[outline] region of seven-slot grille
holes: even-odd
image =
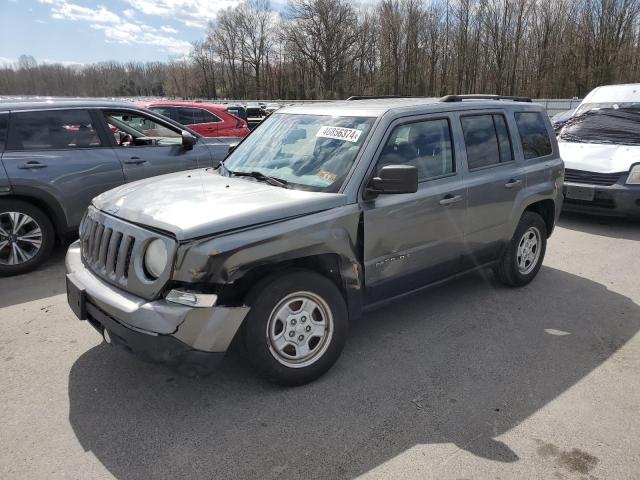
[[[589,184],[604,186],[609,186],[618,182],[623,173],[602,173],[579,170],[565,169],[565,181],[578,183]]]
[[[136,241],[136,237],[104,225],[100,220],[87,216],[82,231],[82,254],[86,263],[99,273],[123,284],[127,283],[132,251]]]

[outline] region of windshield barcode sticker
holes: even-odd
[[[357,142],[363,131],[355,129],[340,127],[326,126],[322,126],[316,135],[316,137],[327,138],[348,141],[353,143]]]

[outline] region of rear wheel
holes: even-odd
[[[499,263],[494,269],[496,276],[502,283],[512,286],[523,286],[532,281],[541,267],[546,250],[547,234],[546,224],[540,215],[534,212],[526,211],[522,216],[511,240],[504,252]]]
[[[15,200],[0,200],[0,276],[7,276],[21,274],[34,270],[44,262],[50,255],[54,247],[55,237],[53,226],[47,216],[38,208],[26,202]]]
[[[302,384],[313,380],[325,373],[335,362],[341,353],[346,339],[348,324],[346,305],[338,288],[328,279],[315,273],[300,270],[271,276],[259,283],[248,296],[247,301],[251,308],[244,327],[245,344],[249,358],[255,369],[268,378],[280,383],[294,385]]]

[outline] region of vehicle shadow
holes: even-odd
[[[640,222],[621,218],[597,216],[571,212],[563,212],[560,217],[557,226],[567,229],[610,238],[616,238],[630,240],[640,240]]]
[[[57,246],[49,260],[42,266],[38,270],[21,275],[9,277],[0,277],[0,308],[58,295],[66,292],[64,259],[67,249],[67,244]]]
[[[480,457],[501,462],[518,462],[519,454],[496,438],[548,404],[608,359],[640,329],[640,307],[630,299],[589,280],[544,266],[535,282],[521,289],[504,288],[482,275],[473,275],[433,291],[417,295],[366,315],[353,324],[349,341],[340,360],[329,373],[314,383],[298,388],[279,388],[256,378],[234,354],[228,356],[218,374],[202,379],[184,378],[160,366],[141,363],[126,353],[103,344],[86,352],[76,361],[69,375],[70,423],[84,450],[92,452],[117,479],[178,478],[352,478],[376,467],[416,445],[449,442]]]

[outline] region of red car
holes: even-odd
[[[250,133],[247,122],[244,120],[230,113],[220,106],[196,101],[197,102],[150,102],[139,105],[165,116],[181,124],[186,126],[205,137],[224,137],[243,138]]]

